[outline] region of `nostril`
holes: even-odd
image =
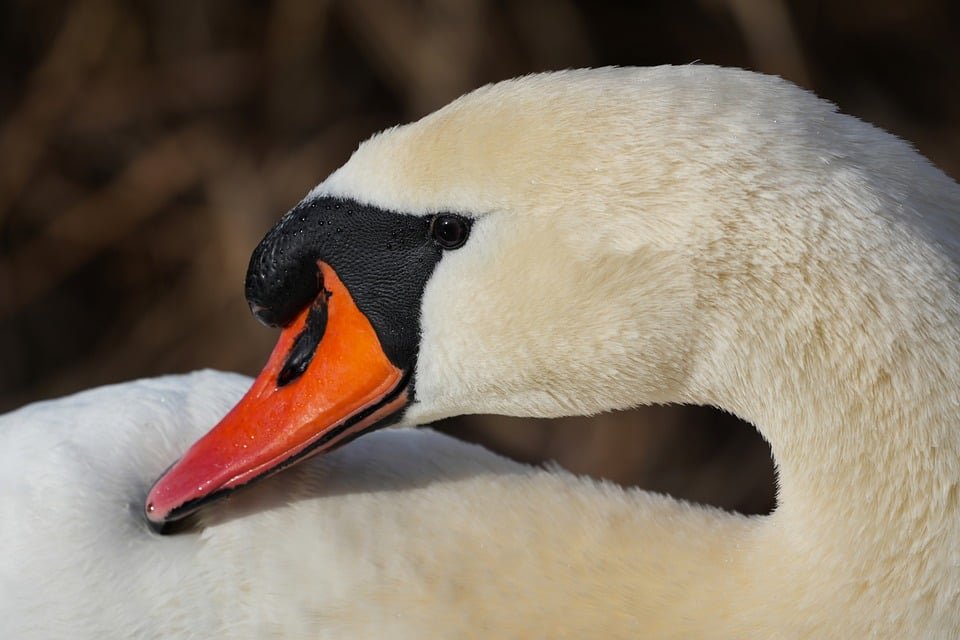
[[[277,378],[277,387],[283,387],[303,375],[313,358],[319,344],[325,332],[328,318],[327,303],[330,297],[331,293],[322,288],[321,282],[321,292],[311,305],[303,330],[297,337]]]

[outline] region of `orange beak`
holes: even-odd
[[[273,473],[308,456],[330,450],[358,436],[402,408],[407,403],[407,375],[389,361],[369,320],[363,315],[333,269],[324,262],[320,262],[321,295],[283,331],[267,363],[245,396],[213,429],[191,447],[152,487],[146,501],[146,518],[155,527],[180,518],[232,490]]]

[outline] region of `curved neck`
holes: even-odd
[[[698,311],[705,319],[700,352],[685,401],[716,405],[751,421],[770,443],[779,473],[779,506],[770,523],[779,553],[790,555],[792,570],[823,582],[823,600],[849,617],[858,609],[875,618],[878,601],[903,612],[907,603],[916,624],[944,610],[941,598],[957,598],[950,591],[960,578],[956,549],[960,541],[960,424],[960,299],[957,270],[946,247],[914,221],[879,213],[867,217],[845,209],[815,212],[791,219],[789,203],[773,219],[758,215],[730,226],[721,215],[703,254]],[[812,586],[803,578],[792,597],[809,600]],[[944,190],[958,201],[956,185],[949,183]],[[772,234],[768,225],[777,218],[780,227]]]

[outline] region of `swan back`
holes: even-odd
[[[383,594],[365,613],[364,592],[392,591],[378,581],[397,581],[414,590],[422,580],[405,562],[416,562],[404,547],[444,543],[445,527],[456,527],[472,486],[479,492],[493,474],[526,474],[522,467],[478,448],[429,431],[392,431],[376,434],[338,453],[306,463],[210,509],[193,525],[177,535],[161,536],[150,531],[142,515],[143,499],[152,480],[187,446],[235,403],[250,382],[243,376],[208,371],[104,387],[54,401],[38,403],[0,417],[0,481],[5,497],[0,503],[0,628],[8,638],[91,637],[344,637],[337,632],[383,630],[381,615],[393,618],[398,632],[406,627],[394,618],[404,596],[398,592],[394,608]],[[449,486],[426,490],[433,481]]]

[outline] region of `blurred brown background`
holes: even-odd
[[[242,286],[247,257],[263,233],[312,186],[345,160],[357,143],[379,128],[419,117],[479,84],[539,70],[586,66],[704,62],[739,66],[782,75],[838,103],[841,108],[905,137],[954,177],[960,176],[960,3],[951,0],[879,0],[863,1],[704,0],[610,3],[563,0],[243,1],[3,0],[0,4],[0,410],[104,383],[204,367],[257,373],[276,335],[256,323],[245,308]],[[570,469],[749,512],[764,512],[773,506],[773,473],[767,448],[750,426],[708,408],[658,407],[586,420],[534,421],[481,417],[452,420],[442,427],[526,461],[557,460]]]

